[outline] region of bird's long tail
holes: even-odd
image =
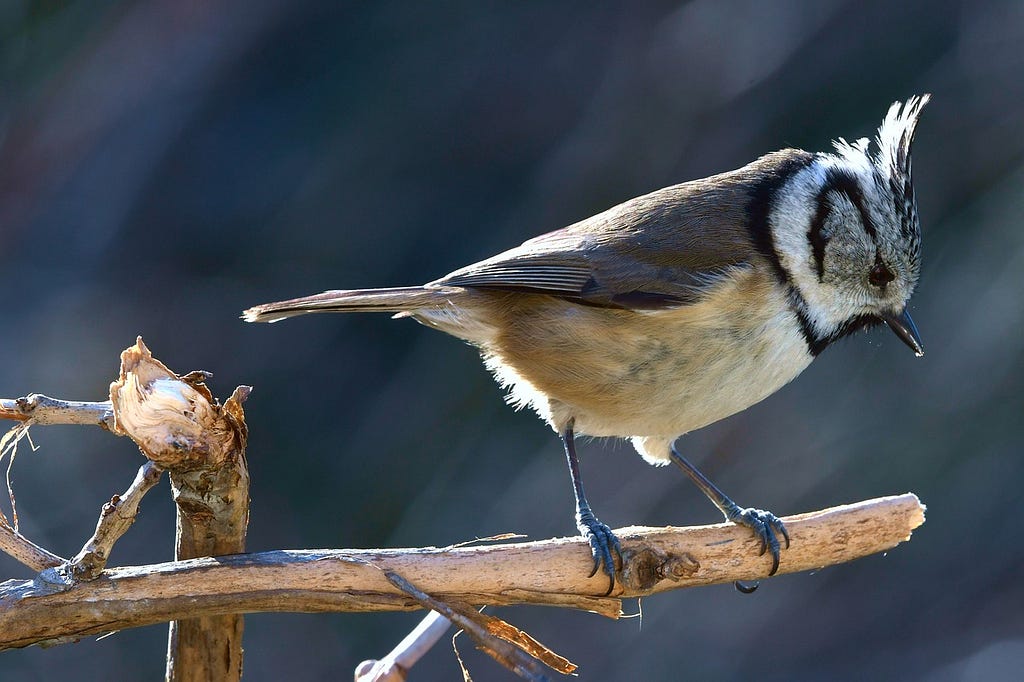
[[[249,322],[274,322],[291,317],[311,313],[374,312],[410,312],[426,308],[435,308],[446,304],[450,292],[441,287],[415,287],[350,290],[333,290],[310,296],[258,305],[243,311],[242,318]]]

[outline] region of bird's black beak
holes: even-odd
[[[914,351],[916,356],[920,357],[924,355],[922,343],[917,329],[908,312],[905,309],[897,313],[881,313],[879,316],[898,337],[909,347]]]

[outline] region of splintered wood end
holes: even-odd
[[[150,460],[167,469],[184,469],[216,467],[240,445],[244,445],[245,431],[244,416],[237,395],[227,411],[214,400],[207,386],[192,373],[182,378],[154,357],[140,336],[135,344],[122,352],[120,375],[110,386],[110,397],[113,408],[115,432],[130,437]]]

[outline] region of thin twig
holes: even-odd
[[[524,633],[491,616],[480,613],[471,606],[457,602],[441,601],[420,590],[393,571],[385,571],[385,576],[390,583],[412,598],[423,607],[438,612],[468,634],[482,650],[502,665],[523,678],[535,682],[543,682],[549,679],[541,665],[540,656],[546,654],[544,662],[550,665],[553,659],[562,665],[558,671],[569,675],[577,667],[531,640],[533,652],[528,653],[521,640]],[[511,630],[516,635],[515,639],[501,635]],[[539,648],[543,650],[543,654],[534,652]]]
[[[11,466],[14,460],[18,444],[22,438],[26,438],[33,421],[29,419],[6,432],[0,440],[0,460],[9,455],[8,466],[6,470],[6,482],[8,495],[12,510],[10,522],[0,509],[0,550],[35,571],[39,572],[62,564],[65,560],[42,547],[38,546],[19,532],[17,509],[11,478]]]
[[[620,615],[621,599],[686,587],[766,578],[771,564],[747,529],[728,524],[689,528],[628,528],[615,531],[622,541],[625,567],[613,597],[598,597],[608,588],[605,578],[586,578],[591,566],[589,544],[578,538],[455,549],[278,551],[121,568],[107,568],[96,580],[73,584],[48,570],[34,580],[0,582],[0,649],[25,646],[47,640],[106,632],[187,617],[261,611],[295,612],[413,610],[421,606],[387,581],[381,571],[395,572],[437,599],[476,605],[526,603],[582,608],[613,617]],[[890,549],[906,539],[924,520],[924,509],[914,494],[906,494],[785,518],[793,545],[783,552],[779,574],[824,567]]]
[[[451,626],[451,621],[435,611],[429,611],[413,630],[405,637],[383,658],[363,660],[355,670],[355,682],[404,682],[412,666],[430,650]],[[528,537],[522,534],[505,533],[497,535],[475,539],[451,545],[447,548],[470,546],[490,542],[508,541]]]
[[[31,419],[38,425],[66,424],[98,425],[113,431],[114,415],[110,401],[91,402],[56,399],[37,393],[14,399],[0,399],[0,419],[23,421]]]
[[[81,550],[69,563],[68,569],[72,577],[79,580],[90,580],[95,578],[105,567],[114,544],[128,529],[134,523],[142,497],[159,482],[163,470],[153,463],[148,461],[140,467],[134,480],[124,494],[113,496],[109,502],[103,505],[94,535],[88,540]]]
[[[378,660],[367,660],[360,663],[355,672],[355,682],[404,682],[409,671],[433,646],[451,626],[451,621],[436,611],[431,610],[409,634],[384,657]]]
[[[0,550],[20,563],[36,572],[38,572],[64,564],[67,560],[37,545],[5,523],[0,522]]]
[[[13,488],[12,475],[12,469],[18,450],[18,446],[22,439],[27,439],[32,449],[36,449],[30,435],[30,429],[34,422],[31,418],[26,421],[20,423],[8,430],[0,439],[0,463],[6,455],[8,462],[5,473],[6,487],[11,508],[11,517],[9,521],[0,509],[0,524],[7,525],[17,533],[20,529],[16,498]]]

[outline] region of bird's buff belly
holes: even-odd
[[[793,314],[782,306],[771,316],[746,315],[705,315],[700,304],[678,311],[646,315],[645,324],[622,324],[614,316],[639,315],[635,312],[575,309],[572,314],[595,317],[590,335],[559,334],[558,325],[547,325],[550,334],[504,340],[503,347],[484,354],[489,367],[510,391],[509,402],[533,408],[558,431],[573,419],[576,432],[594,436],[657,436],[671,439],[739,412],[765,398],[797,376],[812,360]]]

